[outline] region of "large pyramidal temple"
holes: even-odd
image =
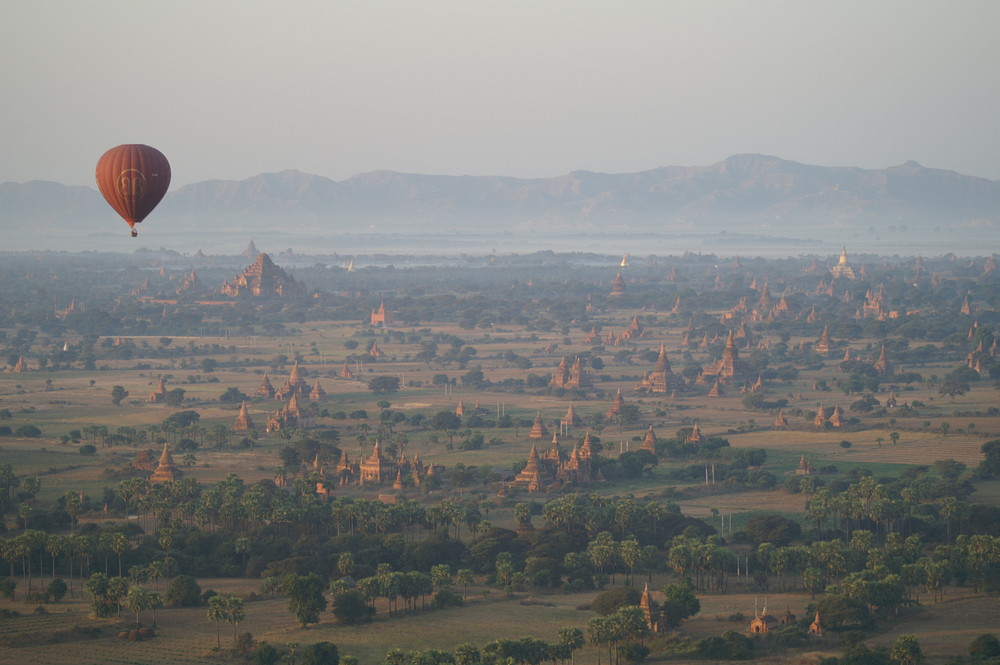
[[[260,253],[254,262],[242,273],[231,280],[224,283],[221,289],[221,294],[236,297],[249,296],[258,297],[303,297],[307,294],[305,285],[291,277],[281,268],[276,265],[266,253]]]

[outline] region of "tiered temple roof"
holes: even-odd
[[[532,428],[529,433],[528,438],[531,439],[543,439],[549,437],[549,432],[543,422],[539,411],[538,410]]]
[[[275,395],[275,390],[269,379],[267,372],[265,371],[262,381],[255,394],[259,397],[266,399],[273,399]]]
[[[249,296],[258,297],[303,297],[307,294],[305,285],[289,276],[285,271],[273,263],[267,254],[261,253],[251,265],[241,274],[229,281],[224,283],[221,289],[221,294],[236,297]]]
[[[855,279],[855,274],[847,256],[846,247],[844,247],[838,262],[830,271],[834,278]]]
[[[175,481],[181,476],[181,472],[175,465],[167,444],[165,442],[157,466],[149,480],[154,483],[171,482]]]
[[[655,393],[667,393],[683,389],[685,385],[683,379],[678,375],[673,373],[665,351],[665,345],[661,343],[658,358],[652,370],[639,385],[637,389]]]
[[[151,403],[159,403],[164,401],[167,394],[165,381],[162,376],[159,379],[157,388],[149,394],[147,401]]]
[[[723,383],[739,385],[740,384],[748,384],[754,380],[752,370],[747,362],[740,359],[735,343],[734,334],[730,331],[727,339],[722,358],[710,367],[704,370],[705,376],[713,376]]]
[[[296,428],[301,429],[313,426],[312,418],[307,414],[302,412],[298,405],[298,398],[297,394],[293,392],[287,404],[282,408],[277,410],[273,416],[268,419],[266,429],[268,433],[283,429]]]
[[[394,322],[393,311],[385,309],[384,301],[380,303],[380,308],[371,310],[370,325],[376,326],[379,325],[384,327],[391,326]]]
[[[254,423],[247,409],[246,402],[244,399],[241,405],[240,411],[234,424],[233,429],[235,431],[248,431],[254,429]]]
[[[618,417],[622,407],[624,406],[624,399],[620,388],[616,391],[616,395],[609,410],[606,415],[607,420],[613,420]]]
[[[621,297],[625,295],[625,282],[620,271],[619,271],[611,283],[611,291],[608,297]]]

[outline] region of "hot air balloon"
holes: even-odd
[[[99,190],[110,205],[132,228],[132,238],[138,235],[134,225],[143,221],[162,199],[168,189],[171,175],[169,163],[162,153],[150,146],[139,144],[124,144],[111,149],[104,153],[97,163],[95,175]]]

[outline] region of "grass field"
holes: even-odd
[[[559,628],[574,626],[584,629],[595,613],[586,609],[595,593],[529,595],[521,593],[510,599],[495,589],[485,596],[481,587],[469,588],[470,600],[461,608],[422,611],[412,615],[388,616],[382,604],[374,622],[359,626],[337,626],[325,612],[321,622],[304,629],[296,625],[284,598],[253,600],[246,602],[246,619],[238,629],[275,645],[332,641],[342,654],[356,655],[362,665],[379,665],[388,649],[418,650],[432,648],[451,649],[465,641],[480,645],[495,638],[530,636],[555,642]],[[0,600],[0,609],[16,610],[24,616],[0,618],[0,639],[17,647],[0,646],[0,662],[54,665],[61,662],[82,665],[105,663],[168,665],[175,663],[218,663],[215,624],[207,619],[205,608],[163,609],[157,612],[156,638],[134,643],[118,639],[118,632],[134,626],[134,615],[124,611],[120,619],[94,619],[85,604],[75,600],[47,606],[47,614],[34,615],[32,606]],[[871,639],[871,644],[888,645],[901,634],[918,634],[923,651],[932,665],[964,650],[977,635],[996,631],[1000,621],[1000,608],[993,597],[959,595],[960,589],[943,602],[910,610],[887,631]],[[683,633],[696,640],[731,630],[744,631],[755,609],[766,602],[771,615],[790,610],[801,618],[810,600],[806,594],[755,594],[737,591],[726,595],[708,594],[700,597],[702,611],[684,623]],[[834,655],[841,648],[836,637],[829,634],[804,652],[775,652],[772,646],[762,645],[766,662],[811,663],[820,655]],[[201,580],[202,587],[243,596],[256,589],[251,580]],[[597,664],[597,652],[589,645],[576,654],[580,665]],[[94,638],[72,633],[75,626],[100,628],[102,636]],[[220,636],[225,651],[232,643],[232,626],[223,623]],[[650,588],[658,588],[668,580],[656,577]],[[743,614],[744,620],[729,620],[734,614]],[[151,616],[147,613],[142,616],[147,625]]]
[[[364,425],[376,430],[381,398],[406,415],[455,409],[460,398],[469,409],[476,401],[493,416],[498,410],[530,421],[538,411],[550,426],[565,414],[571,398],[533,389],[511,390],[473,389],[461,380],[469,369],[479,367],[492,383],[535,375],[547,377],[563,357],[594,350],[581,333],[541,332],[511,325],[500,331],[463,330],[452,324],[426,323],[420,327],[461,337],[478,350],[464,370],[453,364],[416,362],[420,346],[351,323],[309,322],[300,326],[301,334],[287,337],[175,339],[176,346],[218,344],[223,350],[210,356],[221,365],[214,372],[202,372],[200,352],[138,361],[111,361],[92,371],[0,373],[0,407],[12,413],[1,425],[33,424],[44,432],[40,439],[0,437],[0,462],[10,462],[19,476],[38,475],[43,479],[37,505],[49,505],[69,489],[98,497],[121,480],[107,470],[128,465],[144,447],[158,452],[158,445],[102,447],[93,455],[80,455],[77,443],[60,444],[59,437],[90,425],[142,427],[159,424],[176,409],[144,401],[161,375],[168,377],[168,388],[182,387],[205,428],[234,424],[235,406],[218,403],[218,396],[231,386],[253,395],[266,369],[275,386],[282,384],[291,366],[272,367],[276,356],[302,353],[310,384],[319,379],[329,396],[320,407],[331,412],[366,409],[369,420],[319,418],[319,422],[339,429],[342,448],[353,458],[371,449],[356,440]],[[604,369],[596,373],[600,397],[573,400],[576,413],[585,420],[607,411],[616,389],[640,409],[641,421],[620,430],[615,423],[595,428],[611,455],[635,446],[650,424],[662,438],[697,422],[704,434],[728,438],[733,448],[765,448],[769,455],[764,467],[782,482],[804,455],[817,467],[835,465],[841,474],[860,466],[879,477],[896,475],[903,468],[951,458],[972,467],[980,461],[983,442],[1000,436],[1000,417],[983,415],[995,404],[996,390],[983,382],[955,400],[934,395],[923,386],[895,389],[898,400],[924,402],[917,417],[904,419],[896,409],[878,417],[848,411],[856,397],[813,386],[835,383],[842,375],[835,359],[792,380],[765,385],[769,399],[788,399],[789,430],[773,430],[774,413],[748,411],[737,388],[716,399],[684,392],[676,397],[637,394],[634,387],[653,364],[636,360],[643,351],[656,351],[663,340],[676,372],[683,366],[678,345],[686,320],[658,314],[655,335],[639,342],[629,360],[615,360],[617,349],[603,350]],[[552,640],[561,626],[585,626],[592,614],[576,607],[589,603],[590,595],[545,595],[528,604],[477,588],[466,607],[388,619],[383,608],[374,624],[353,628],[332,625],[327,619],[306,631],[295,626],[282,599],[250,601],[243,629],[274,643],[332,641],[366,665],[377,665],[388,648],[450,648],[459,643],[529,635]],[[49,614],[34,615],[30,606],[0,600],[0,607],[20,611],[21,618],[0,618],[0,636],[26,635],[32,646],[0,649],[0,663],[214,663],[215,626],[207,621],[204,609],[158,611],[159,636],[150,642],[126,643],[113,636],[130,621],[95,621],[84,604],[70,602],[49,606]],[[807,496],[780,491],[738,490],[667,481],[668,470],[699,460],[662,460],[649,477],[582,488],[602,494],[662,498],[677,484],[682,512],[714,522],[713,509],[741,524],[753,513],[802,514]],[[996,603],[984,598],[968,598],[925,607],[874,641],[887,644],[895,634],[917,632],[932,663],[1000,624]],[[527,457],[532,442],[547,448],[550,440],[530,441],[526,427],[482,431],[502,442],[477,451],[450,449],[447,434],[398,426],[411,437],[405,453],[436,464],[490,466],[505,473]],[[248,482],[273,478],[282,438],[264,435],[252,450],[197,450],[195,464],[184,471],[201,483],[214,483],[235,472]],[[746,628],[717,619],[739,612],[752,614],[753,596],[743,593],[702,597],[702,613],[684,627],[695,638]],[[338,379],[351,340],[363,346],[374,338],[386,355],[381,361],[353,365],[357,380]],[[816,431],[807,412],[839,404],[857,423],[843,431]],[[201,580],[202,587],[248,595],[259,582],[242,580]],[[366,386],[376,376],[400,376],[404,388],[392,395],[376,396]],[[973,501],[1000,505],[1000,480],[978,484]],[[807,595],[771,596],[772,608],[802,613]],[[260,431],[279,403],[251,401],[248,408]],[[787,663],[813,662],[819,654],[835,652],[837,645],[823,641],[813,653],[788,655]],[[603,314],[603,326],[624,329],[633,311]],[[90,639],[71,633],[74,625],[103,627],[105,637]],[[495,526],[513,525],[510,508],[498,508],[489,515]],[[531,369],[517,369],[502,358],[507,350],[531,360]],[[111,404],[111,388],[119,384],[130,393],[120,407]],[[954,368],[940,364],[908,369],[942,376]],[[588,647],[576,658],[580,664],[596,663],[596,653]],[[704,363],[712,360],[706,352],[691,348],[692,359]],[[446,387],[432,383],[440,373],[455,381]],[[570,432],[573,440],[586,432],[586,425]],[[874,340],[859,340],[852,345],[862,350]],[[899,432],[899,443],[892,445],[889,432]],[[360,495],[365,490],[350,488],[337,491]],[[84,519],[104,520],[99,510]],[[490,499],[498,488],[480,490]],[[545,502],[547,495],[523,496]],[[232,631],[223,625],[223,643]],[[776,653],[770,663],[787,658]]]

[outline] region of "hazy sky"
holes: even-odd
[[[105,149],[121,143],[148,143],[164,152],[173,166],[173,188],[207,179],[241,179],[265,172],[296,169],[340,180],[375,169],[434,174],[548,177],[579,169],[617,173],[674,165],[709,165],[737,153],[764,153],[810,164],[882,168],[913,159],[927,166],[1000,180],[1000,4],[997,0],[924,2],[917,0],[744,0],[737,1],[437,0],[225,0],[2,0],[0,12],[0,181],[48,180],[93,186],[94,165]]]

